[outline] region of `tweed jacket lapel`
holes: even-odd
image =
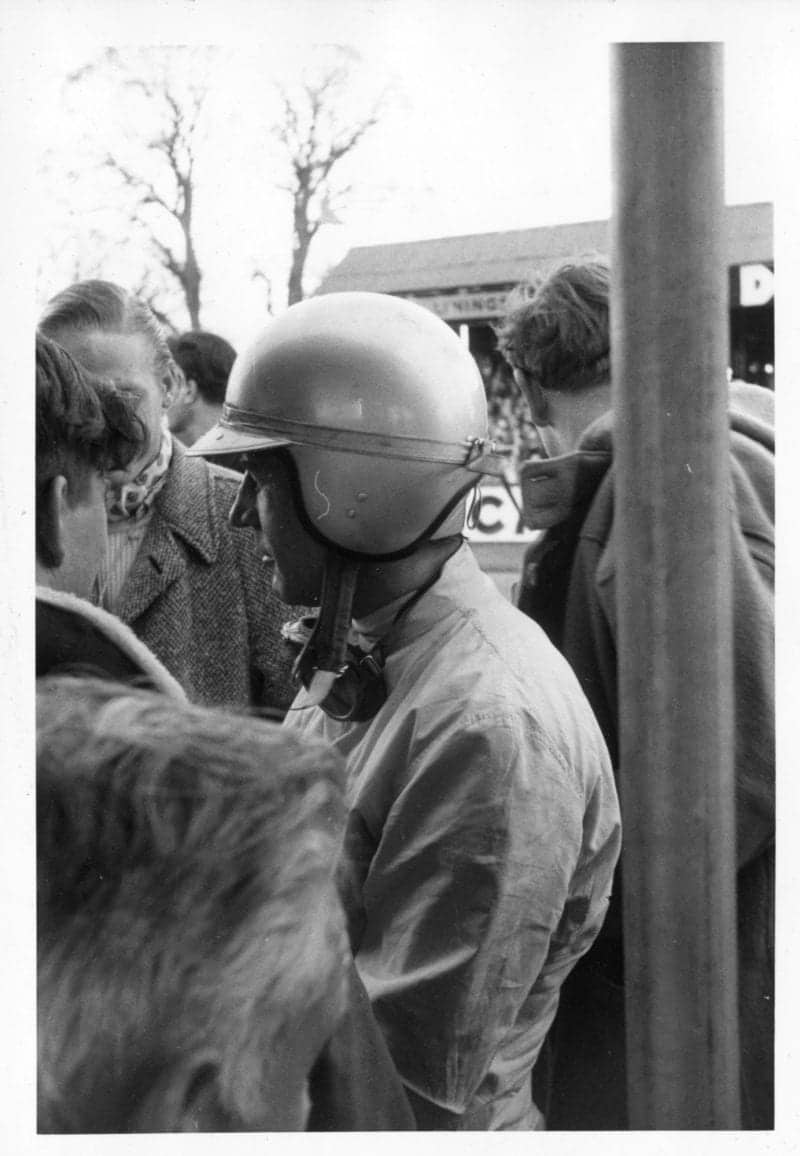
[[[214,509],[210,468],[202,458],[187,458],[184,448],[175,440],[166,483],[156,499],[150,524],[123,587],[118,612],[123,621],[131,623],[141,616],[187,570],[187,558],[183,543],[209,565],[215,561],[218,551],[217,513]]]

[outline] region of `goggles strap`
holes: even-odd
[[[360,566],[359,562],[330,551],[326,560],[321,606],[314,629],[294,665],[294,675],[306,688],[315,705],[321,704],[347,664],[347,643],[352,617],[352,607]]]

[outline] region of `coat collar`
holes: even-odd
[[[520,482],[525,526],[531,529],[547,529],[561,523],[584,506],[595,492],[612,461],[612,431],[611,414],[607,413],[594,422],[586,431],[577,450],[554,458],[533,460],[520,467]]]
[[[212,489],[211,468],[203,458],[188,457],[184,447],[173,438],[173,455],[166,482],[155,503],[156,511],[166,525],[209,564],[216,560],[219,548],[219,536]]]
[[[547,529],[563,522],[573,514],[580,515],[596,491],[612,462],[613,444],[613,428],[612,411],[607,411],[587,428],[576,451],[551,459],[535,459],[519,468],[525,526],[532,529]],[[774,453],[774,394],[769,390],[736,380],[730,384],[728,392],[729,404],[728,418],[732,432],[738,434]]]
[[[215,509],[211,469],[204,459],[187,457],[184,448],[176,442],[166,482],[155,503],[150,523],[124,585],[117,612],[125,622],[131,623],[141,616],[164,591],[184,574],[187,568],[187,558],[177,539],[181,539],[206,565],[215,562],[219,549],[218,515]]]
[[[37,614],[40,605],[53,607],[63,612],[73,624],[75,633],[82,639],[90,639],[92,629],[110,646],[114,647],[144,675],[155,688],[175,699],[185,701],[187,696],[179,684],[156,657],[117,616],[111,614],[81,598],[63,591],[37,586],[36,590]],[[86,648],[85,659],[89,662],[93,661],[91,651]]]

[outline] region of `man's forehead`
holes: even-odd
[[[58,334],[56,338],[80,362],[93,372],[106,373],[117,379],[122,377],[137,378],[143,373],[150,373],[154,368],[154,352],[150,343],[143,333],[120,333],[97,329],[67,329]]]

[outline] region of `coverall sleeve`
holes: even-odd
[[[575,774],[551,747],[533,719],[482,715],[425,733],[384,824],[362,886],[363,927],[356,961],[421,1128],[481,1128],[474,1102],[468,1119],[464,1112],[489,1071],[501,1041],[515,1053],[511,1061],[526,1079],[555,1011],[560,979],[593,939],[604,917],[617,845],[600,873],[586,872],[589,892],[570,910],[570,884],[581,871],[586,805]],[[555,936],[555,957],[544,967]],[[479,1094],[490,1103],[491,1085]]]

